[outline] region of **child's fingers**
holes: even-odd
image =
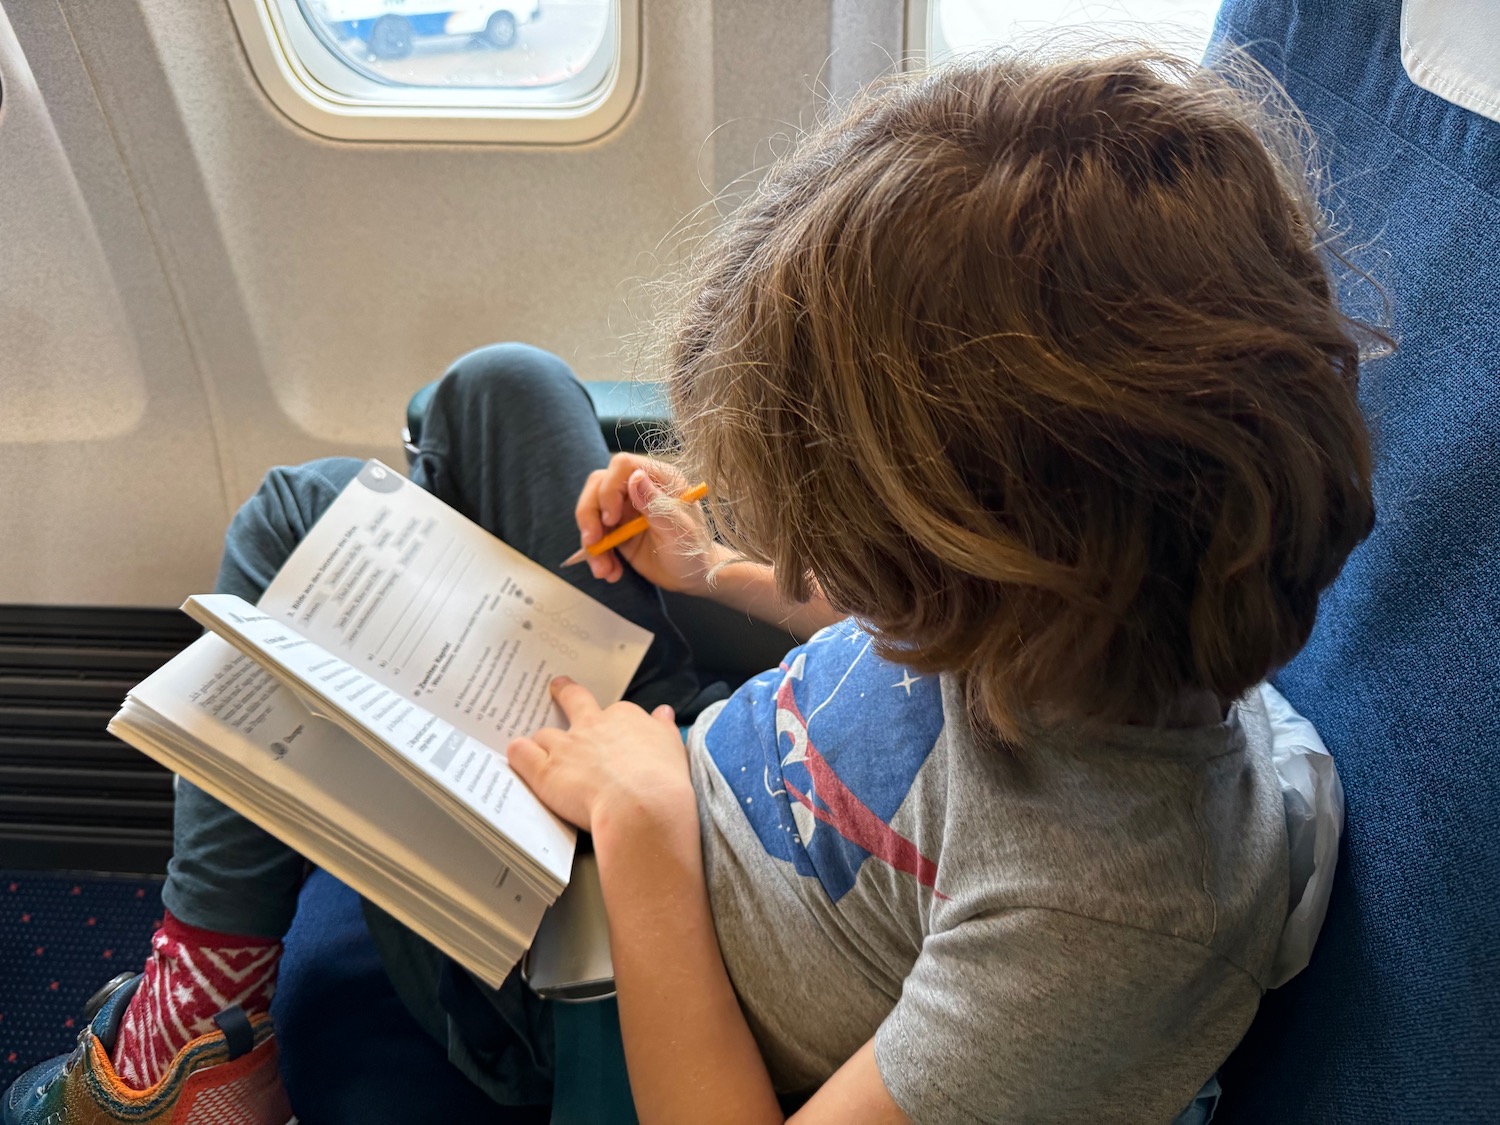
[[[553,678],[549,685],[550,693],[572,725],[576,725],[583,720],[592,718],[600,713],[602,709],[594,695],[587,687],[568,677],[560,675]],[[553,732],[545,729],[532,737],[545,747],[543,737]]]
[[[616,454],[607,467],[590,473],[580,494],[575,510],[575,518],[580,530],[580,542],[583,547],[596,542],[622,521],[636,515],[628,497],[628,482],[631,474],[647,462],[645,458],[630,454]],[[624,570],[613,551],[597,556],[586,556],[586,562],[595,578],[610,582],[618,581]]]
[[[685,478],[671,466],[636,454],[620,453],[613,456],[608,465],[589,474],[575,506],[575,521],[579,528],[581,546],[596,543],[618,525],[647,510],[649,500],[663,494],[674,495],[686,489]],[[624,561],[619,551],[611,551],[597,556],[586,556],[585,560],[594,578],[611,583],[619,582],[625,572]],[[658,531],[661,519],[659,515],[651,520]]]
[[[585,562],[594,578],[608,582],[615,582],[622,571],[617,551],[611,550],[597,556],[585,555]]]
[[[547,762],[548,753],[531,738],[519,737],[510,741],[506,748],[507,760],[513,771],[525,782],[535,790],[538,786],[540,775]]]
[[[645,470],[637,470],[630,475],[627,481],[628,494],[632,505],[636,510],[647,514],[648,520],[655,524],[657,519],[650,509],[651,501],[665,493]]]
[[[605,533],[600,516],[599,493],[607,470],[601,469],[588,474],[575,506],[575,521],[579,529],[580,545],[585,547],[598,541]],[[584,560],[595,578],[605,578],[606,571],[599,557],[586,555]]]
[[[591,472],[585,481],[575,505],[575,521],[579,529],[581,544],[585,546],[598,540],[605,533],[600,517],[600,490],[607,470],[600,469]]]
[[[640,468],[646,459],[631,454],[616,454],[606,467],[592,471],[585,481],[575,505],[575,521],[578,525],[583,545],[595,542],[620,522],[628,502],[627,483],[632,472]]]
[[[681,473],[670,465],[636,454],[621,453],[614,456],[606,469],[600,492],[601,511],[604,525],[613,527],[638,514],[645,512],[645,507],[634,499],[641,491],[639,484],[632,486],[632,480],[638,477],[650,483],[648,491],[677,495],[686,490],[688,485]]]
[[[601,521],[606,528],[613,528],[636,514],[630,504],[628,493],[628,481],[633,472],[643,467],[645,459],[633,454],[616,454],[604,470],[600,486],[599,499]]]
[[[692,505],[679,502],[676,497],[687,489],[668,490],[646,470],[637,470],[628,478],[629,499],[635,510],[644,513],[649,525],[658,537],[656,543],[658,548],[664,547],[670,552],[677,552],[694,538],[695,515]],[[628,559],[634,560],[636,552],[627,547],[623,552]]]

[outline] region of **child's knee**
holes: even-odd
[[[468,353],[455,362],[444,377],[437,399],[452,418],[478,416],[494,405],[508,414],[525,413],[529,407],[539,412],[545,412],[565,403],[571,404],[582,389],[571,369],[558,357],[542,349],[526,344],[511,342],[487,346]]]

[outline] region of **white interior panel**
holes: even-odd
[[[343,451],[391,451],[406,398],[462,351],[498,339],[524,339],[558,351],[588,376],[615,372],[618,286],[642,268],[642,254],[705,194],[692,156],[712,126],[707,18],[663,4],[651,15],[646,79],[628,121],[605,141],[584,147],[549,149],[337,142],[315,136],[281,116],[254,82],[225,6],[141,0],[148,37],[133,53],[128,7],[90,8],[85,51],[97,42],[100,82],[120,93],[127,159],[140,168],[180,271],[192,320],[216,325],[201,345],[223,405],[236,411],[229,445],[239,488],[251,489],[266,466],[268,445],[283,459]],[[142,69],[154,64],[162,74],[180,130],[161,129],[152,98],[125,102]],[[658,52],[673,65],[652,67]]]
[[[558,147],[329,141],[286,119],[256,82],[224,0],[63,0],[6,5],[36,82],[34,118],[55,133],[49,174],[72,179],[74,196],[64,219],[33,202],[0,210],[0,237],[8,247],[15,231],[55,251],[59,220],[80,249],[67,296],[46,299],[47,333],[67,333],[90,303],[88,385],[33,381],[8,319],[0,329],[0,387],[40,402],[70,403],[93,429],[0,437],[0,470],[8,475],[0,558],[0,602],[174,604],[211,583],[226,519],[272,465],[334,454],[400,458],[397,437],[406,399],[463,351],[495,340],[522,339],[557,351],[586,378],[618,375],[636,281],[655,272],[660,245],[684,216],[771,157],[770,138],[806,123],[821,86],[859,81],[899,55],[900,0],[647,1],[643,6],[641,79],[632,109],[618,128],[591,145]],[[8,100],[16,90],[11,62],[1,61]],[[0,145],[16,122],[7,106]]]
[[[0,272],[0,337],[8,354],[5,410],[0,411],[0,442],[22,444],[114,438],[134,430],[145,412],[146,388],[131,335],[90,216],[35,83],[6,18],[0,12],[0,74],[8,79],[0,112],[0,195],[8,212],[30,216],[27,224],[7,224],[3,238],[8,268]]]
[[[169,604],[186,582],[212,580],[219,543],[199,530],[223,523],[229,511],[204,393],[150,238],[87,76],[55,5],[10,5],[10,22],[0,21],[0,181],[0,287],[0,475],[8,482],[0,497],[0,601],[18,603]]]

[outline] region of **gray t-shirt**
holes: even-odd
[[[712,908],[725,963],[778,1090],[809,1094],[873,1035],[881,1079],[914,1122],[1167,1122],[1184,1107],[1244,1034],[1260,1001],[1287,911],[1287,854],[1282,795],[1270,760],[1270,729],[1254,692],[1219,726],[1180,731],[1124,727],[1090,737],[1053,730],[1012,748],[976,738],[955,684],[880,661],[853,621],[826,629],[699,719],[688,737]]]

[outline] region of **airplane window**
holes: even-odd
[[[1221,0],[930,0],[927,8],[926,55],[931,60],[1006,44],[1045,42],[1055,35],[1066,43],[1070,34],[1080,33],[1089,38],[1123,39],[1166,47],[1189,58],[1200,58],[1208,41]]]
[[[610,0],[545,0],[514,0],[465,3],[453,0],[278,0],[286,17],[298,15],[307,20],[352,71],[381,82],[410,87],[472,87],[496,89],[543,89],[561,87],[581,74],[604,45]]]
[[[638,58],[640,0],[229,0],[261,85],[284,111],[316,132],[338,137],[379,140],[509,140],[565,143],[593,139],[622,118],[633,95]]]

